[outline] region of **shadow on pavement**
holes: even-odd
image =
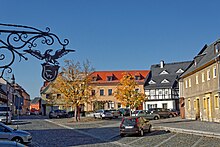
[[[105,143],[109,143],[123,139],[124,137],[123,138],[119,136],[119,128],[117,127],[105,127],[101,128],[95,128],[75,129],[57,129],[37,130],[25,130],[31,133],[33,138],[33,142],[39,146],[45,147],[46,146],[57,146],[62,147],[71,146],[92,145]],[[163,131],[153,131],[150,133],[145,133],[144,137],[145,136],[153,136],[167,134],[171,132]],[[138,138],[140,137],[137,135],[130,135],[127,137],[134,136]],[[31,143],[29,146],[33,146]]]

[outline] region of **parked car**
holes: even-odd
[[[155,113],[159,115],[161,117],[166,118],[170,118],[175,116],[175,113],[174,113],[168,109],[160,108],[153,108],[148,110],[152,113]]]
[[[180,115],[180,111],[178,110],[173,109],[169,110],[176,116],[179,116]]]
[[[141,116],[147,119],[152,120],[156,120],[160,118],[159,114],[153,113],[149,112],[151,111],[143,110],[134,110],[136,111],[132,112],[132,116]]]
[[[75,115],[75,111],[69,111],[68,113],[68,117],[74,117]]]
[[[21,143],[30,143],[32,140],[32,136],[29,132],[20,130],[14,129],[2,123],[0,123],[0,140],[8,140],[15,141]]]
[[[119,111],[121,116],[130,116],[130,109],[128,108],[119,108],[118,111]]]
[[[34,108],[33,107],[30,111],[30,115],[39,115],[39,110],[38,110]]]
[[[26,147],[26,146],[20,143],[14,141],[2,140],[0,142],[0,146],[5,147]]]
[[[50,111],[49,116],[49,118],[67,118],[68,116],[67,112],[65,110],[61,110],[57,109],[59,110]]]
[[[120,112],[119,111],[115,109],[111,109],[110,112],[112,113],[113,117],[114,118],[118,118],[120,116]]]
[[[113,116],[110,110],[107,110],[102,109],[95,111],[93,114],[94,118],[101,118],[102,119],[107,118],[112,119],[113,117]]]
[[[142,117],[134,116],[130,116],[132,117],[124,117],[121,122],[120,127],[120,136],[122,137],[126,135],[133,134],[137,134],[141,136],[143,136],[145,132],[151,132],[151,128],[152,126],[146,118]]]

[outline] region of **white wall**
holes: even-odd
[[[175,101],[174,100],[171,100],[167,101],[148,101],[143,104],[144,108],[144,110],[148,110],[148,106],[147,108],[148,104],[157,104],[157,108],[162,108],[162,104],[165,103],[167,103],[167,108],[170,109],[175,109]]]

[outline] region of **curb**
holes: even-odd
[[[167,127],[159,126],[155,126],[157,127],[152,127],[153,129],[158,130],[164,130],[177,133],[183,133],[196,135],[208,137],[220,138],[220,133],[208,132],[204,131],[192,130],[187,129],[175,128]]]

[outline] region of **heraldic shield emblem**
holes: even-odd
[[[43,63],[42,66],[43,70],[42,68],[42,76],[44,80],[45,78],[45,80],[50,82],[55,80],[58,74],[58,71],[60,66],[58,65],[54,65],[47,63]]]

